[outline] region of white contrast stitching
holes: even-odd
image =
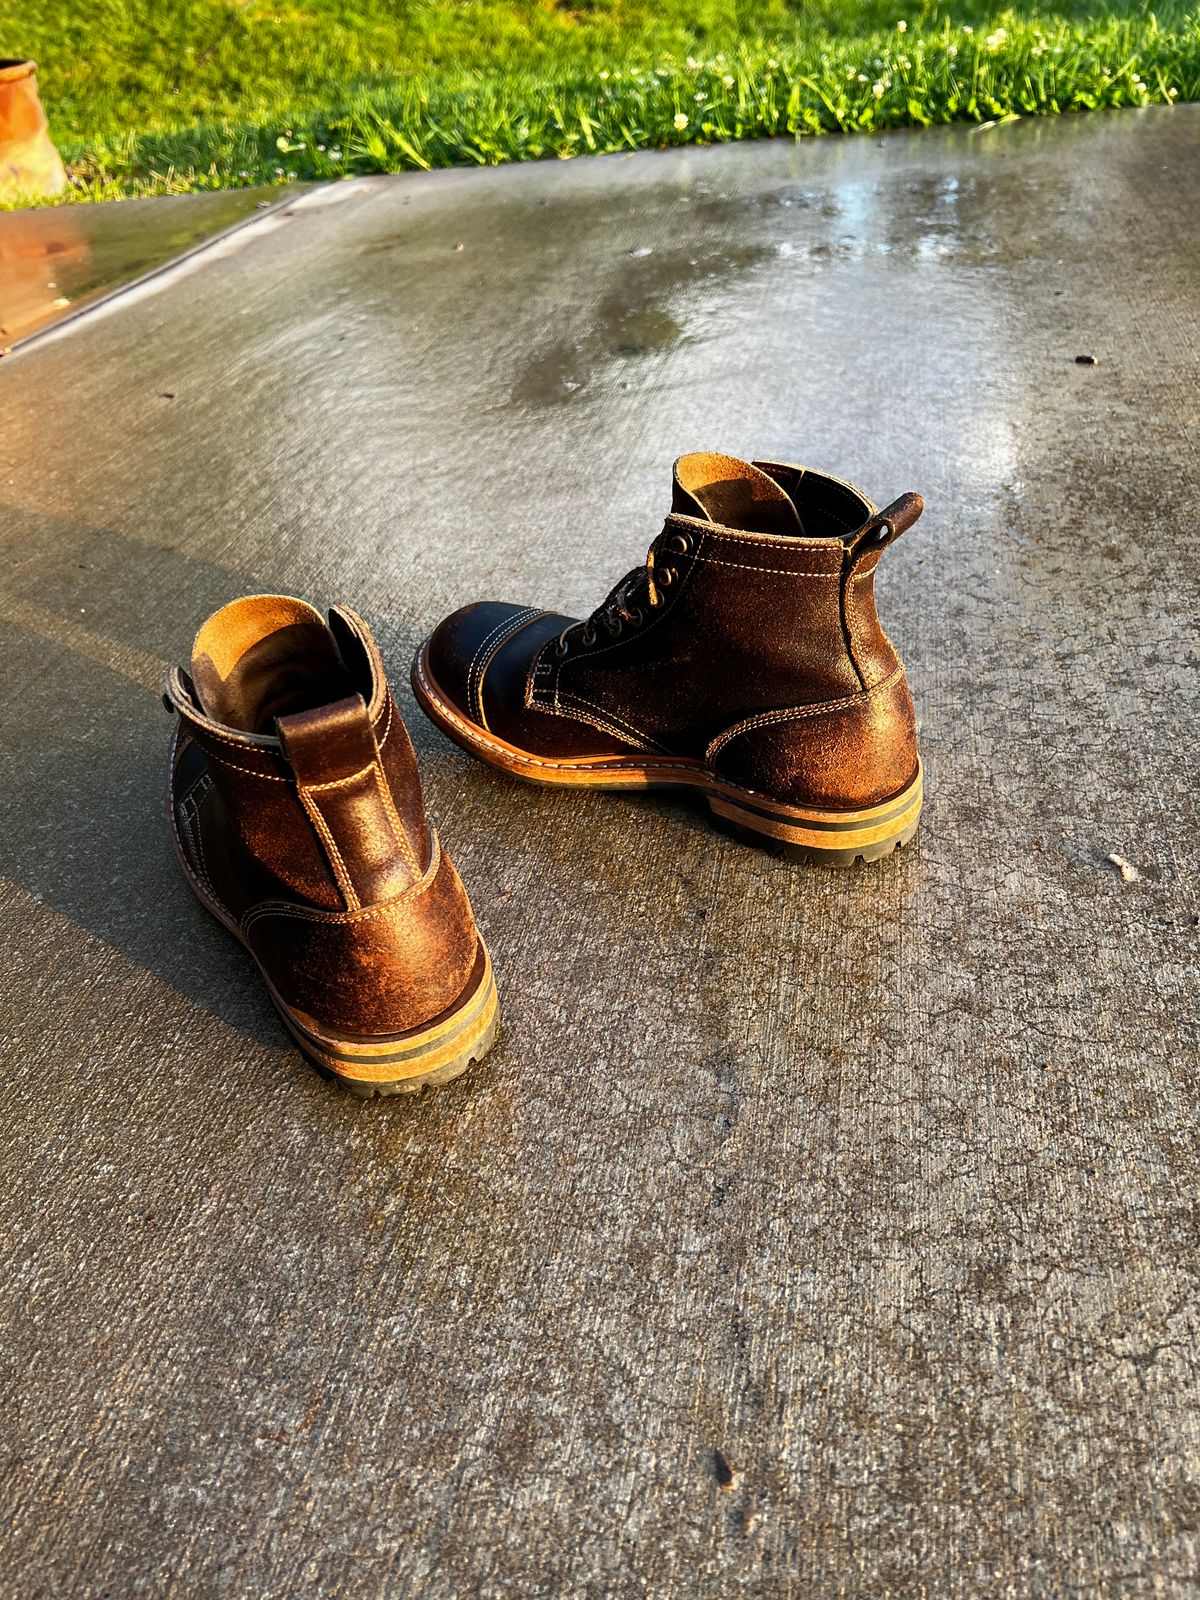
[[[384,732],[377,736],[377,746],[381,751],[390,733],[392,725],[392,698],[390,690],[385,689],[385,706],[383,718]]]
[[[505,617],[491,629],[478,646],[470,663],[466,688],[468,708],[473,711],[477,710],[482,721],[482,684],[487,668],[502,645],[509,630],[518,631],[525,621],[536,614],[536,608],[527,607]],[[489,645],[493,647],[489,654]]]
[[[741,571],[763,572],[777,577],[814,578],[836,581],[840,579],[841,573],[809,570],[796,571],[792,569],[756,566],[741,562],[727,561],[711,556],[704,557],[696,556],[694,560],[706,563],[733,567]]]
[[[877,684],[856,694],[835,700],[800,707],[784,708],[758,714],[734,724],[710,742],[705,752],[705,760],[711,764],[717,755],[732,739],[757,728],[853,708],[863,704],[873,696],[895,685],[903,676],[903,667],[897,667],[889,676]]]
[[[677,522],[692,530],[702,531],[714,541],[728,540],[756,545],[768,544],[774,548],[803,550],[810,553],[823,553],[831,549],[832,545],[829,539],[799,535],[785,535],[742,533],[732,530],[721,524],[706,523],[679,513],[670,513],[666,520],[668,526]]]
[[[351,876],[328,823],[315,797],[311,796],[306,785],[298,783],[298,794],[304,808],[325,846],[327,857],[350,911],[358,909],[361,904]]]
[[[207,758],[216,762],[224,767],[267,781],[287,783],[288,779],[277,774],[261,772],[242,766],[212,752],[206,751]]]
[[[435,702],[441,715],[457,727],[473,742],[486,745],[509,760],[526,765],[558,770],[587,771],[602,771],[612,766],[612,762],[623,757],[598,758],[592,762],[554,760],[537,758],[511,748],[503,748],[493,739],[489,739],[478,726],[460,717],[451,706],[436,693],[424,669],[422,660],[418,658],[417,673],[423,687],[431,700]],[[655,760],[655,770],[676,770],[702,773],[705,769],[700,761],[667,761]]]
[[[469,663],[466,690],[468,709],[474,711],[474,684],[476,667],[481,655],[485,652],[493,637],[501,633],[514,619],[509,615],[504,617],[489,630],[477,647]]]
[[[439,835],[433,834],[433,850],[429,868],[420,881],[393,899],[375,906],[348,912],[327,912],[291,905],[284,902],[264,902],[249,909],[242,919],[241,930],[244,936],[248,936],[251,925],[268,916],[283,916],[313,921],[325,925],[333,924],[352,925],[390,915],[405,908],[408,902],[419,898],[433,885],[442,861]]]
[[[627,743],[631,743],[650,754],[662,748],[641,731],[633,729],[631,725],[623,729],[616,725],[623,720],[579,696],[567,695],[562,704],[578,708],[582,719],[599,729]],[[612,721],[605,721],[605,717],[612,717]]]
[[[420,878],[420,866],[415,850],[397,810],[388,781],[379,762],[374,762],[372,766],[375,784],[384,809],[408,868],[416,877]]]
[[[475,682],[474,696],[480,722],[486,727],[487,723],[483,700],[483,687],[487,672],[502,649],[535,620],[546,613],[536,608],[528,608],[510,619],[499,639],[495,640],[485,660],[480,662]],[[467,695],[470,704],[470,688]]]
[[[228,907],[208,881],[200,879],[188,857],[180,831],[176,803],[172,792],[171,804],[167,807],[171,829],[181,866],[185,873],[200,890],[204,891],[232,923],[233,919]],[[173,734],[168,756],[170,777],[169,784],[173,785],[179,746],[179,728]]]
[[[353,773],[336,780],[329,780],[316,783],[306,783],[304,787],[309,790],[318,790],[335,789],[354,782],[371,770],[375,763],[371,761]]]

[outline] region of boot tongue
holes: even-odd
[[[201,710],[216,723],[248,733],[275,733],[275,719],[336,701],[355,692],[330,630],[318,612],[305,602],[286,596],[249,596],[226,605],[203,624],[193,645],[191,675]]]
[[[726,455],[698,452],[680,457],[675,463],[672,510],[740,531],[802,538],[805,530],[791,498],[764,471],[744,461]]]

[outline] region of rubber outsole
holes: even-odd
[[[198,901],[242,946],[258,968],[270,998],[296,1047],[321,1076],[362,1100],[412,1094],[449,1083],[485,1057],[499,1035],[498,995],[488,952],[481,938],[475,966],[460,997],[438,1017],[404,1033],[367,1039],[342,1037],[319,1028],[286,1004],[233,919],[196,876],[184,851],[175,807],[172,782],[168,783],[167,806],[172,838],[183,876]]]
[[[916,833],[923,801],[923,777],[920,764],[913,780],[901,791],[877,805],[853,811],[832,811],[787,805],[717,777],[701,761],[683,757],[623,756],[554,760],[515,747],[467,718],[440,688],[428,665],[428,639],[418,651],[412,666],[412,685],[419,705],[436,725],[467,752],[526,782],[553,787],[585,787],[604,790],[657,789],[699,792],[706,802],[711,823],[723,832],[796,861],[833,865],[879,860],[910,842]]]

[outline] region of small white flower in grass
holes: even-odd
[[[974,31],[972,25],[964,25],[962,32],[967,35],[972,35]]]
[[[863,84],[867,83],[869,80],[866,74],[860,72],[857,75],[857,81]]]
[[[697,104],[704,104],[707,98],[706,94],[702,92],[699,92],[695,94],[694,98]]]
[[[885,84],[881,81],[877,80],[872,86],[872,93],[876,99],[881,99],[885,91]]]
[[[688,126],[688,118],[686,114],[679,112],[674,115],[673,124],[676,131],[684,131]]]
[[[957,55],[957,45],[951,44],[946,47],[946,54],[949,59],[954,59]]]
[[[315,147],[318,153],[325,153],[326,148],[323,144],[319,144]]]
[[[733,76],[729,74],[725,74],[722,79],[722,83],[727,90],[734,88],[735,80]]]
[[[1001,26],[985,38],[985,45],[992,52],[998,51],[1005,43],[1007,36],[1006,30]]]
[[[906,20],[902,19],[897,21],[896,26],[897,31],[902,34],[906,32],[908,25]]]
[[[598,75],[601,80],[608,80],[610,75],[607,70],[601,70]]]
[[[1170,87],[1167,91],[1167,96],[1169,99],[1173,99],[1177,98],[1179,92],[1176,87]]]
[[[701,62],[690,56],[686,58],[686,65],[687,69],[693,72],[699,70]]]
[[[779,65],[778,61],[773,58],[769,58],[767,64],[769,70],[775,70]]]

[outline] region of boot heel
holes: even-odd
[[[917,831],[923,799],[921,770],[906,790],[880,805],[849,813],[783,806],[758,795],[740,795],[730,789],[708,792],[707,801],[714,826],[795,860],[846,866],[857,860],[874,861],[909,843]]]

